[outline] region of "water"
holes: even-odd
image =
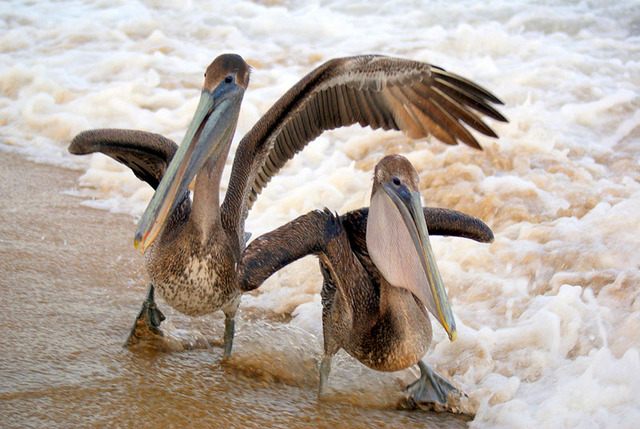
[[[255,237],[313,209],[327,207],[340,212],[367,205],[373,165],[386,153],[404,153],[421,173],[422,196],[427,204],[457,209],[483,219],[494,231],[497,240],[488,246],[452,238],[433,238],[433,245],[460,332],[452,344],[435,324],[434,343],[425,360],[462,387],[478,407],[473,427],[632,427],[640,416],[640,302],[638,298],[640,225],[640,2],[634,1],[611,6],[606,2],[360,2],[233,2],[222,7],[213,2],[105,2],[0,2],[0,142],[3,165],[15,156],[80,171],[81,177],[59,168],[51,180],[64,183],[66,216],[82,224],[89,215],[102,233],[83,237],[64,265],[35,245],[63,246],[74,234],[62,235],[62,226],[23,221],[9,207],[0,244],[8,277],[3,281],[3,353],[0,409],[8,425],[95,424],[159,419],[156,406],[167,411],[166,425],[176,424],[186,409],[194,424],[241,416],[257,426],[264,415],[290,416],[290,420],[266,420],[282,426],[307,418],[316,425],[337,413],[336,422],[420,425],[425,414],[392,411],[393,396],[415,377],[415,369],[386,375],[369,371],[345,355],[338,356],[330,382],[336,397],[328,404],[315,401],[316,365],[321,345],[318,263],[310,257],[273,276],[261,289],[243,298],[234,359],[228,367],[219,367],[219,348],[166,355],[136,355],[119,348],[146,290],[146,278],[131,242],[135,225],[153,192],[124,168],[104,156],[73,157],[65,151],[70,139],[81,130],[103,127],[135,128],[158,132],[179,142],[195,109],[205,67],[221,52],[238,52],[253,68],[251,84],[244,98],[236,142],[281,94],[316,65],[333,57],[373,52],[427,61],[475,80],[501,97],[509,124],[492,123],[501,139],[480,138],[484,152],[427,141],[410,141],[400,134],[351,128],[322,135],[286,166],[261,194],[246,224]],[[162,307],[177,327],[202,330],[208,339],[219,341],[222,326],[219,314],[192,320]],[[36,201],[41,192],[28,177],[42,167],[26,163],[20,188],[25,200]],[[36,272],[20,263],[41,253]],[[189,403],[208,404],[218,394],[227,402],[196,408]],[[248,392],[258,395],[260,405],[250,411]],[[71,417],[69,403],[78,404],[77,420]],[[42,214],[59,206],[36,208],[26,209]],[[17,201],[5,186],[3,201]]]

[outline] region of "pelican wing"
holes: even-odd
[[[449,236],[453,236],[470,239],[484,243],[492,242],[494,238],[492,231],[484,222],[470,215],[454,210],[442,208],[424,207],[423,210],[425,219],[428,229],[430,235]],[[340,216],[342,222],[348,234],[353,249],[359,252],[366,252],[366,231],[369,209],[370,208],[366,207],[348,212]]]
[[[135,130],[123,129],[97,129],[82,132],[73,139],[68,149],[70,153],[78,155],[100,152],[116,160],[130,168],[136,176],[156,189],[178,147],[176,143],[158,134]]]
[[[316,210],[301,216],[276,229],[253,240],[244,252],[238,266],[238,275],[240,287],[244,292],[258,288],[267,278],[287,265],[305,256],[313,254],[319,255],[325,252],[327,243],[331,240],[342,223],[350,243],[351,251],[358,256],[362,263],[372,265],[368,260],[369,256],[366,243],[366,230],[369,208],[365,207],[337,217],[327,209],[323,211]],[[472,239],[481,242],[493,242],[493,234],[490,228],[480,220],[474,217],[454,210],[425,207],[423,210],[430,235],[446,235]]]
[[[300,258],[313,254],[320,255],[326,252],[327,245],[340,231],[340,218],[326,209],[323,211],[315,210],[299,217],[270,232],[264,234],[252,241],[243,253],[237,267],[239,289],[245,292],[256,289],[268,278],[274,273]]]
[[[239,239],[244,236],[242,226],[249,210],[260,192],[287,161],[324,131],[357,123],[364,127],[401,130],[414,139],[431,135],[448,144],[464,143],[476,148],[480,146],[467,127],[494,138],[498,136],[479,116],[484,115],[499,121],[507,121],[491,104],[503,104],[494,95],[471,81],[426,63],[382,56],[367,55],[330,60],[308,74],[274,104],[241,141],[236,152],[228,190],[223,206],[223,224],[237,232]]]

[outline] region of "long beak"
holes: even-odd
[[[234,134],[244,90],[240,85],[233,84],[230,88],[226,87],[221,91],[218,87],[213,91],[203,90],[197,109],[180,146],[169,165],[153,197],[139,222],[134,241],[134,245],[142,254],[148,248],[162,230],[169,215],[181,200],[189,185],[206,160],[212,157],[219,157],[225,152],[226,146],[231,140]]]
[[[382,272],[388,280],[395,281],[397,286],[409,289],[428,309],[445,329],[451,341],[455,340],[457,334],[454,318],[439,270],[430,243],[428,231],[418,191],[412,193],[405,185],[397,187],[389,183],[383,183],[372,199],[372,207],[369,214],[370,218],[375,205],[387,212],[384,229],[388,230],[387,234],[396,235],[387,239],[391,248],[386,252],[398,252],[398,257],[394,261],[394,256],[387,253],[381,256],[380,264],[386,266]],[[396,265],[405,265],[402,267],[390,267],[391,264]],[[376,264],[380,269],[379,263],[374,260]],[[387,278],[385,270],[389,273]]]

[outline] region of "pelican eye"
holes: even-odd
[[[224,80],[224,82],[228,84],[233,82],[234,80],[233,75],[227,75]]]
[[[396,176],[393,176],[392,181],[392,182],[395,186],[399,186],[402,185],[402,180]]]

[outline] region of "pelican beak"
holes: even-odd
[[[235,131],[241,103],[244,93],[244,88],[234,82],[229,83],[223,81],[213,90],[203,89],[200,100],[193,118],[181,143],[145,212],[139,222],[133,244],[142,254],[148,248],[162,230],[169,215],[182,200],[191,182],[206,160],[212,157],[226,156],[226,151]]]
[[[457,335],[454,318],[439,270],[430,244],[429,235],[418,191],[411,192],[405,184],[383,183],[372,199],[369,220],[372,229],[381,231],[377,237],[373,232],[371,246],[368,239],[367,244],[373,261],[390,284],[410,290],[435,317],[447,332],[450,340],[454,341]],[[373,247],[384,249],[379,254]],[[369,226],[366,234],[369,235]]]

